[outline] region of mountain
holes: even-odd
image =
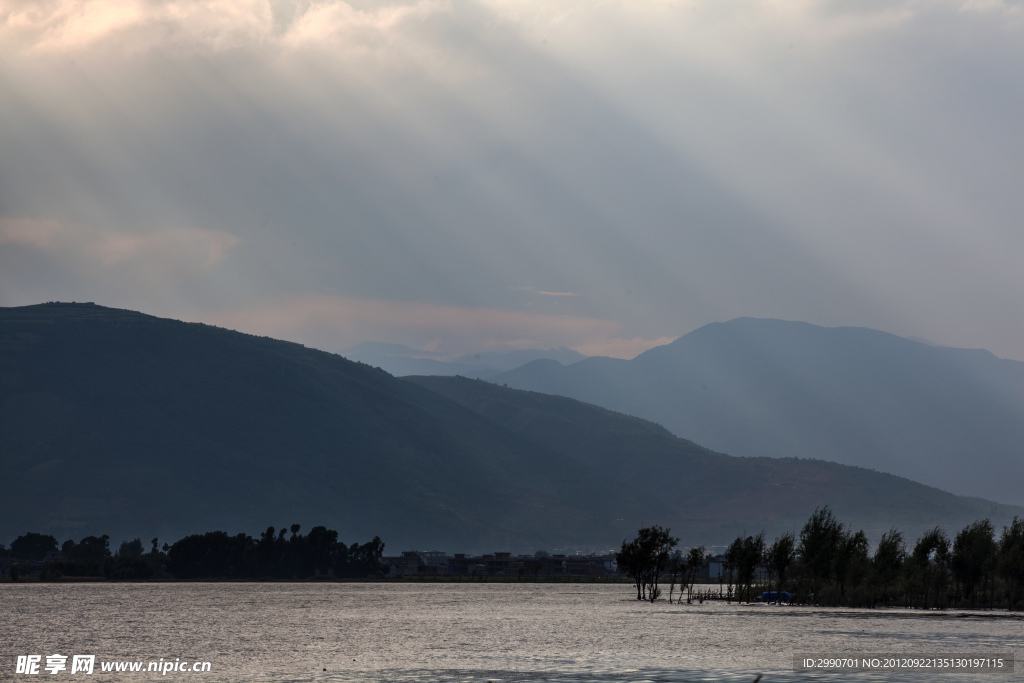
[[[395,378],[378,369],[295,344],[87,304],[50,304],[0,309],[0,538],[4,543],[27,531],[52,533],[62,539],[106,532],[115,539],[157,535],[165,539],[215,529],[255,533],[269,526],[323,524],[337,529],[348,542],[382,535],[391,551],[414,546],[490,551],[508,544],[610,544],[659,510],[629,485],[611,480],[550,449],[538,446],[423,388]]]
[[[737,456],[815,458],[892,473],[960,494],[979,496],[1018,505],[1024,501],[1024,363],[1000,359],[985,351],[936,347],[866,328],[827,328],[796,322],[744,318],[706,326],[630,360],[590,358],[567,366],[540,360],[489,379],[516,388],[566,396],[658,422],[673,432],[710,448]]]
[[[954,495],[890,475],[821,461],[729,457],[681,439],[656,424],[565,398],[507,389],[483,381],[442,377],[398,379],[378,369],[292,343],[87,304],[50,304],[0,309],[0,541],[6,543],[26,531],[52,533],[61,540],[106,533],[115,540],[158,536],[162,541],[212,529],[252,533],[296,523],[332,527],[349,543],[381,535],[391,552],[416,547],[471,552],[529,548],[612,547],[644,525],[667,524],[688,543],[724,543],[737,533],[765,529],[771,534],[798,528],[817,505],[829,504],[842,519],[876,536],[894,524],[912,536],[938,523],[954,528],[986,516],[1001,526],[1024,509]]]
[[[340,353],[346,358],[378,367],[395,376],[420,375],[453,376],[457,375],[474,378],[487,378],[539,359],[548,359],[564,364],[574,363],[587,357],[575,351],[564,347],[547,349],[524,349],[505,352],[483,352],[463,355],[446,361],[441,354],[413,349],[403,345],[378,342],[364,342]]]
[[[798,531],[816,507],[829,505],[841,521],[864,531],[875,541],[895,524],[912,540],[938,524],[955,531],[978,519],[989,517],[999,529],[1024,509],[975,498],[962,497],[886,473],[819,460],[788,458],[739,458],[718,453],[673,435],[660,425],[564,397],[504,388],[484,381],[443,377],[412,377],[406,379],[454,401],[539,446],[544,445],[618,481],[638,482],[650,500],[668,508],[662,517],[647,521],[669,526],[688,543],[724,543],[739,534],[767,530],[770,538],[787,531]]]

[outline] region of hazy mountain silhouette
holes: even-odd
[[[568,398],[500,387],[484,381],[442,377],[405,378],[468,407],[492,422],[620,481],[639,482],[652,502],[663,504],[669,510],[660,521],[694,542],[712,543],[764,528],[772,534],[798,529],[817,506],[830,505],[842,521],[867,532],[874,541],[895,524],[913,537],[939,524],[956,530],[976,520],[989,516],[998,528],[1024,509],[975,498],[961,497],[893,475],[824,461],[789,458],[740,458],[717,453],[677,437],[659,425]]]
[[[816,506],[827,503],[845,520],[877,533],[895,523],[910,533],[938,523],[957,527],[985,516],[1000,525],[1024,510],[956,496],[889,475],[817,461],[732,458],[679,439],[657,425],[563,398],[510,390],[484,382],[459,378],[397,379],[377,369],[296,344],[86,304],[49,304],[0,310],[0,541],[28,531],[51,533],[62,539],[106,532],[116,539],[148,534],[171,540],[184,534],[212,530],[259,532],[269,526],[322,524],[337,529],[348,543],[381,534],[392,552],[413,546],[472,551],[545,546],[612,546],[644,524],[666,523],[692,542],[725,542],[733,532],[796,529]]]
[[[578,362],[587,357],[566,347],[546,349],[524,349],[505,352],[483,352],[463,355],[447,361],[440,354],[414,349],[403,345],[380,342],[364,342],[341,352],[345,358],[378,367],[395,376],[419,375],[438,376],[461,376],[475,378],[488,378],[539,359],[551,359],[563,364]]]
[[[379,534],[391,545],[495,550],[508,543],[591,543],[619,538],[656,510],[627,484],[609,480],[563,456],[525,440],[438,395],[363,364],[287,342],[92,305],[52,304],[0,309],[0,540],[29,531],[53,533],[61,538],[97,533],[128,537],[149,534],[171,537],[213,529],[261,531],[269,525],[322,524],[337,529],[350,542]]]
[[[866,328],[825,328],[804,323],[745,318],[705,326],[665,346],[656,347],[629,361],[595,357],[567,366],[540,360],[490,379],[508,386],[571,397],[658,422],[675,433],[714,449],[738,456],[818,458],[893,473],[961,494],[976,495],[1015,504],[1024,503],[1024,363],[997,358],[986,351],[936,347]]]

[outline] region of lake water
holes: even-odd
[[[95,677],[101,680],[250,681],[345,683],[352,681],[466,682],[501,681],[750,681],[763,673],[762,682],[826,680],[996,681],[1024,679],[1024,615],[1001,612],[830,609],[709,602],[679,605],[638,603],[630,585],[550,584],[257,584],[245,583],[102,584],[0,584],[0,680],[75,680],[83,677],[68,671],[15,676],[16,655],[72,655],[96,654]],[[1013,653],[1017,660],[1016,673],[811,673],[793,671],[793,655]],[[209,673],[100,673],[100,661],[159,661],[210,661]]]

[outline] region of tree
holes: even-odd
[[[338,531],[330,530],[323,526],[318,526],[313,528],[305,538],[307,546],[304,553],[305,559],[303,570],[303,575],[326,575],[333,572],[334,563],[337,546]]]
[[[1004,580],[1007,599],[1009,609],[1014,610],[1024,599],[1024,519],[1015,516],[1010,526],[1004,528],[1000,539],[999,550],[998,570]]]
[[[616,561],[619,568],[634,580],[637,593],[637,600],[644,600],[645,572],[646,568],[641,557],[639,539],[629,541],[623,540],[620,551],[616,553]]]
[[[620,551],[616,555],[616,561],[634,580],[637,590],[637,599],[654,602],[661,594],[658,584],[660,576],[665,569],[672,550],[678,543],[678,538],[670,536],[670,530],[656,525],[640,529],[636,538],[631,541],[623,541]]]
[[[732,545],[738,545],[739,552],[736,559],[737,579],[737,596],[745,585],[747,592],[747,602],[750,602],[751,589],[758,566],[762,565],[765,546],[764,531],[755,536],[749,536],[743,539],[737,538]]]
[[[787,533],[775,539],[768,551],[768,563],[777,580],[777,602],[781,600],[781,593],[784,588],[789,568],[793,560],[795,544],[795,536],[791,533]]]
[[[732,590],[734,574],[740,562],[743,551],[743,541],[742,537],[737,537],[730,545],[727,550],[724,557],[724,568],[728,575],[728,586],[727,597],[731,600],[733,594]],[[737,593],[739,589],[737,585]]]
[[[260,577],[272,577],[278,575],[278,558],[279,554],[275,537],[276,531],[274,527],[270,526],[261,535],[256,547],[257,572]]]
[[[661,594],[659,587],[660,576],[665,568],[672,550],[678,543],[678,538],[672,537],[669,529],[658,526],[649,527],[649,531],[643,543],[650,569],[648,573],[649,590],[648,595],[649,602],[654,602]]]
[[[881,537],[872,560],[872,564],[877,580],[881,583],[883,604],[889,604],[889,589],[898,578],[903,567],[906,554],[906,546],[902,532],[893,527]]]
[[[937,606],[942,606],[947,581],[950,547],[947,536],[941,528],[935,527],[918,540],[911,555],[911,561],[906,564],[911,591],[911,599],[915,598],[914,591],[920,591],[922,607],[928,608],[932,602],[929,597],[933,598]]]
[[[816,600],[820,600],[819,587],[828,583],[831,577],[838,544],[843,531],[843,525],[836,520],[828,506],[824,506],[815,510],[800,532],[799,554],[801,563],[811,579],[811,590]]]
[[[357,578],[380,576],[383,572],[381,561],[385,544],[379,537],[375,536],[371,541],[361,545],[353,544],[348,548],[346,568],[346,573],[339,572],[339,575]]]
[[[30,532],[16,538],[11,544],[10,556],[17,559],[28,560],[41,560],[45,558],[46,554],[57,550],[57,540],[53,536]]]
[[[839,595],[841,599],[845,599],[845,592],[848,580],[852,577],[852,582],[855,586],[860,583],[867,569],[868,563],[868,541],[863,531],[858,531],[854,535],[843,529],[840,533],[833,562],[833,572],[839,586]]]
[[[697,573],[703,569],[707,562],[705,546],[698,546],[689,549],[688,554],[683,564],[684,572],[683,579],[684,583],[680,588],[680,602],[682,599],[682,592],[685,586],[688,604],[692,603],[693,585],[695,581]]]
[[[983,595],[987,592],[989,577],[995,568],[998,547],[994,538],[994,530],[991,523],[988,519],[977,521],[961,530],[954,539],[950,564],[959,589],[962,585],[964,599],[969,600],[972,607],[976,604],[976,589],[979,583],[983,583]]]
[[[178,578],[252,578],[273,576],[286,579],[325,576],[360,578],[383,575],[381,559],[385,543],[378,537],[367,543],[348,546],[338,540],[338,532],[317,525],[305,537],[297,533],[287,540],[270,527],[261,534],[258,540],[244,534],[230,536],[222,531],[185,537],[169,548],[167,556],[167,569]]]
[[[140,538],[137,538],[132,541],[122,541],[119,547],[117,554],[118,557],[139,557],[143,554],[144,548]]]
[[[681,557],[681,553],[678,550],[671,554],[668,563],[668,572],[671,578],[670,589],[668,600],[670,604],[673,602],[673,595],[676,583],[680,573],[685,573],[685,567],[686,561]],[[685,583],[680,586],[680,596],[679,601],[681,602]]]
[[[99,537],[93,536],[89,536],[82,539],[76,544],[65,544],[64,549],[68,555],[68,559],[76,561],[94,563],[101,563],[111,556],[109,548],[109,535],[104,535]]]

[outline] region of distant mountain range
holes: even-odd
[[[999,527],[1024,508],[958,496],[890,474],[823,461],[792,458],[739,458],[715,452],[675,436],[657,424],[567,398],[501,387],[484,381],[443,377],[410,377],[406,379],[453,400],[511,432],[565,456],[616,481],[639,488],[651,505],[665,509],[660,516],[652,514],[645,522],[665,524],[692,542],[713,543],[766,528],[770,535],[798,530],[815,508],[828,504],[842,521],[867,532],[874,541],[895,524],[912,538],[937,525],[958,529],[974,520],[989,517]]]
[[[411,348],[403,345],[378,342],[364,342],[341,352],[345,358],[378,367],[395,376],[419,375],[436,376],[458,376],[486,379],[536,360],[543,359],[554,360],[561,364],[568,364],[584,360],[586,356],[565,347],[546,349],[524,349],[505,352],[484,352],[462,355],[446,361],[441,354]]]
[[[721,543],[740,532],[795,530],[817,505],[829,504],[842,519],[876,536],[894,523],[912,535],[939,523],[955,528],[985,516],[1002,525],[1024,509],[953,495],[890,475],[820,461],[733,458],[676,437],[658,425],[564,398],[519,391],[464,378],[426,377],[401,380],[366,365],[291,343],[86,304],[50,304],[0,309],[0,542],[28,531],[52,533],[61,540],[108,532],[114,540],[155,535],[164,540],[211,529],[256,533],[270,526],[323,524],[336,529],[347,543],[381,534],[391,552],[414,547],[464,551],[613,546],[644,524],[670,525],[688,543]]]
[[[654,348],[631,360],[589,358],[567,366],[542,359],[489,379],[516,388],[566,396],[657,422],[675,433],[715,450],[739,456],[816,458],[892,473],[960,494],[974,495],[1019,505],[1024,503],[1024,363],[1000,359],[985,351],[936,347],[870,329],[848,327],[828,328],[797,322],[745,318],[707,325],[667,345]]]
[[[51,304],[0,309],[0,539],[5,542],[26,531],[47,531],[63,539],[104,532],[116,538],[152,534],[167,538],[214,529],[257,532],[269,526],[325,524],[338,530],[348,543],[381,535],[390,545],[473,549],[502,547],[507,543],[593,543],[596,539],[621,536],[652,510],[640,496],[556,453],[516,436],[451,401],[372,367],[296,344],[93,305]]]

